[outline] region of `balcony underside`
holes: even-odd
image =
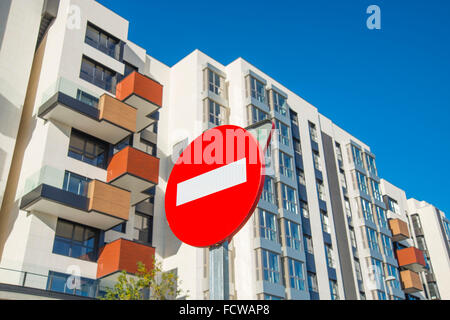
[[[137,109],[136,132],[140,132],[148,127],[157,121],[151,116],[161,108],[157,105],[141,97],[136,94],[133,94],[126,98],[123,102]]]
[[[156,184],[148,180],[143,179],[133,175],[129,173],[126,173],[121,176],[109,182],[110,184],[123,189],[129,190],[131,193],[131,205],[133,206],[149,198],[151,196],[141,191],[146,190],[156,185]]]

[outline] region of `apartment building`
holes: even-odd
[[[93,0],[60,0],[49,23],[42,14],[43,2],[32,12],[36,23],[45,25],[29,44],[33,49],[30,81],[26,85],[22,119],[12,162],[17,166],[10,169],[0,219],[0,298],[96,298],[107,287],[113,285],[119,271],[135,272],[138,260],[150,265],[153,255],[163,263],[164,270],[176,272],[189,299],[209,299],[211,262],[209,249],[195,248],[182,243],[173,235],[165,219],[164,193],[176,154],[207,129],[228,123],[245,127],[269,118],[276,123],[277,134],[266,155],[270,164],[261,198],[251,219],[228,245],[230,299],[281,299],[328,300],[346,299],[393,300],[434,298],[436,290],[444,299],[450,272],[448,261],[438,257],[448,245],[449,225],[444,215],[435,210],[435,223],[422,230],[430,233],[429,260],[425,261],[415,231],[409,226],[413,211],[422,220],[430,220],[429,205],[408,200],[403,191],[381,179],[370,147],[319,113],[318,109],[242,58],[225,66],[197,49],[170,68],[147,54],[146,50],[128,40],[128,21]],[[67,286],[73,274],[81,278],[81,286]],[[435,241],[433,233],[440,225],[442,239]],[[433,264],[433,282],[427,267]]]

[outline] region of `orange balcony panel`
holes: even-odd
[[[116,274],[122,271],[125,271],[130,274],[135,274],[137,271],[137,263],[141,262],[145,265],[147,269],[151,269],[153,266],[153,261],[155,253],[155,248],[128,240],[123,239],[119,239],[108,244],[101,248],[97,264],[98,264],[97,271],[97,278],[102,278]]]
[[[118,187],[131,191],[131,204],[134,205],[150,197],[142,192],[150,188],[158,183],[159,173],[159,159],[139,150],[131,147],[127,147],[113,156],[107,170],[107,182]]]
[[[425,271],[426,265],[424,255],[422,251],[414,247],[402,249],[396,251],[399,266],[414,272],[420,272]]]
[[[137,110],[133,107],[124,103],[117,99],[109,95],[105,94],[100,97],[98,105],[99,111],[99,119],[108,121],[131,132],[136,132],[136,128]]]
[[[127,221],[129,216],[131,196],[130,192],[96,180],[89,182],[88,195],[89,200],[88,209],[90,211],[94,210],[94,211],[103,213],[107,215]]]
[[[423,287],[419,274],[410,270],[400,271],[400,275],[403,291],[408,294],[409,294],[421,291],[423,291]]]
[[[137,72],[133,72],[121,81],[116,87],[116,98],[136,108],[137,110],[137,132],[141,131],[154,122],[154,120],[148,117],[162,107],[163,90],[163,86],[154,80]]]
[[[390,219],[389,222],[390,229],[392,233],[392,239],[395,243],[396,242],[402,241],[409,238],[410,236],[408,225],[406,222],[400,219]]]

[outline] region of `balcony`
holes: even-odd
[[[73,127],[112,144],[116,144],[128,136],[136,131],[136,124],[137,110],[133,107],[124,103],[109,95],[105,94],[100,97],[91,93],[78,85],[66,79],[60,78],[55,85],[48,89],[43,95],[43,103],[38,112],[38,116],[45,120],[51,120],[63,123],[69,126]]]
[[[131,147],[127,147],[116,154],[112,157],[107,169],[107,182],[115,186],[131,191],[131,205],[135,205],[150,197],[151,195],[143,192],[158,184],[159,170],[159,159],[144,152]]]
[[[414,272],[421,272],[426,270],[426,265],[424,255],[422,251],[414,247],[410,247],[405,249],[397,250],[396,253],[398,262],[400,267],[407,269]]]
[[[120,273],[120,272],[125,271],[129,274],[135,274],[137,271],[137,263],[141,262],[148,268],[146,269],[152,268],[155,251],[155,248],[142,244],[128,240],[123,239],[119,239],[106,245],[102,248],[100,250],[99,258],[97,264],[97,278],[102,280],[102,285],[107,286],[113,284],[116,280]]]
[[[133,72],[116,85],[116,98],[137,109],[137,124],[136,129],[138,133],[156,121],[151,116],[162,107],[163,90],[163,86],[154,80],[137,72]]]
[[[400,272],[400,275],[403,291],[408,294],[415,293],[421,291],[423,291],[423,287],[419,274],[415,272],[413,272],[409,270],[405,270]]]
[[[408,225],[406,222],[400,219],[390,219],[389,222],[389,226],[392,233],[392,241],[397,242],[399,242],[409,238],[410,236]]]
[[[85,192],[75,192],[69,187],[63,188],[63,181],[64,173],[60,174],[58,170],[45,167],[39,171],[37,182],[29,182],[25,192],[21,200],[20,209],[29,212],[41,212],[71,221],[103,230],[107,230],[128,220],[130,205],[130,192],[102,182],[95,180],[86,183]]]

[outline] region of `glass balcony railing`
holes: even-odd
[[[94,93],[88,89],[85,88],[74,82],[67,79],[61,77],[42,94],[41,104],[46,102],[54,95],[59,92],[64,94],[70,97],[78,100],[94,108],[98,108],[99,95]]]

